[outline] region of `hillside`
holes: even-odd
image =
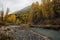
[[[13,13],[14,14],[18,14],[16,13],[20,14],[18,13],[24,13],[29,12],[30,8],[30,6],[28,6],[20,10]]]

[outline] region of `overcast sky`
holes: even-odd
[[[5,12],[6,8],[9,8],[10,10],[9,14],[10,13],[23,9],[23,8],[28,6],[32,4],[34,2],[39,1],[37,2],[41,3],[41,0],[0,0],[0,10],[2,10],[2,3],[3,5],[4,10]]]

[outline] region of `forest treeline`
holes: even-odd
[[[17,13],[8,15],[8,10],[4,18],[4,20],[6,23],[7,24],[34,24],[39,25],[37,24],[42,25],[60,25],[60,0],[52,0],[54,1],[50,1],[44,2],[43,0],[42,4],[39,4],[39,2],[33,3],[32,4],[30,7],[29,5],[30,9],[29,7],[30,10],[26,12],[23,11],[23,13]]]

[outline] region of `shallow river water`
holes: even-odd
[[[37,28],[30,28],[32,31],[33,29],[33,31],[46,36],[50,38],[52,40],[60,40],[60,31],[56,31],[56,30],[49,29]]]

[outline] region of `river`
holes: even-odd
[[[52,40],[60,40],[60,31],[58,31],[50,29],[38,28],[30,28],[30,30],[32,30],[37,33],[41,34],[48,37]]]
[[[34,32],[38,33],[39,34],[49,37],[51,40],[60,40],[60,31],[52,30],[52,29],[44,29],[44,28],[31,28],[30,26],[28,29],[33,31]],[[15,26],[10,26],[10,27],[18,27],[16,25]],[[18,26],[19,27],[19,26]]]

